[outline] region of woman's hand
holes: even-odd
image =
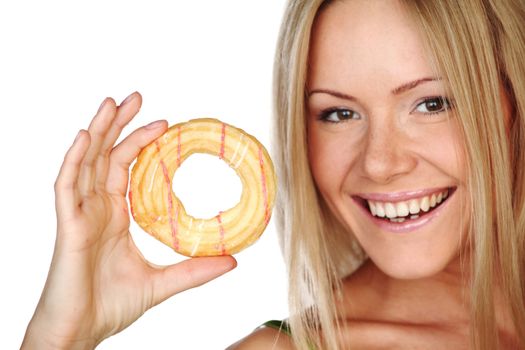
[[[46,284],[34,315],[28,327],[22,348],[44,348],[92,349],[104,339],[126,328],[147,310],[178,292],[203,284],[234,268],[237,262],[231,257],[199,258],[186,260],[175,265],[164,267],[154,266],[145,260],[135,245],[129,233],[130,218],[126,198],[130,165],[142,148],[167,131],[166,121],[157,121],[134,131],[118,145],[114,145],[123,128],[139,111],[142,100],[140,94],[132,93],[118,108],[112,98],[105,99],[87,131],[81,130],[66,155],[55,185],[57,221],[57,236],[54,254]]]

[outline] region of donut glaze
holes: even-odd
[[[183,255],[190,256],[210,256],[234,254],[249,246],[259,238],[269,222],[275,198],[276,180],[273,164],[264,146],[254,137],[240,129],[215,119],[203,118],[189,121],[171,126],[164,134],[141,151],[131,173],[129,199],[132,216],[139,226],[154,237]],[[194,153],[205,153],[219,157],[235,170],[240,178],[243,187],[239,203],[232,208],[219,213],[214,217],[205,219],[193,217],[187,214],[183,204],[174,193],[172,187],[172,180],[176,171],[187,158]]]

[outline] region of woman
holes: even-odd
[[[290,332],[264,326],[231,347],[235,349],[364,349],[368,348],[469,349],[517,349],[525,347],[525,177],[525,155],[520,150],[525,144],[525,63],[525,3],[517,0],[495,1],[303,1],[295,0],[288,4],[276,59],[275,82],[277,162],[282,193],[277,211],[283,247],[290,275]],[[56,185],[59,228],[54,259],[43,295],[27,331],[24,346],[92,348],[105,338],[125,328],[149,308],[181,290],[198,285],[233,268],[236,262],[230,257],[195,259],[162,270],[145,263],[129,238],[125,195],[129,165],[143,147],[167,129],[164,121],[137,130],[111,151],[118,134],[140,107],[140,95],[134,94],[117,108],[112,100],[106,100],[87,132],[82,130],[66,157]]]

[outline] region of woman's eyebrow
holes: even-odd
[[[399,86],[399,87],[394,88],[391,92],[391,94],[396,95],[398,95],[414,88],[423,83],[442,80],[441,79],[440,77],[425,77],[423,78],[408,82]]]
[[[438,81],[443,80],[439,77],[426,77],[418,79],[403,84],[391,90],[391,94],[398,95],[410,90],[422,84],[427,82]],[[320,88],[321,89],[314,89],[306,92],[309,99],[313,94],[318,93],[328,94],[333,96],[339,98],[351,101],[357,101],[358,99],[354,96],[333,90]]]
[[[314,94],[319,93],[328,94],[338,98],[352,101],[356,101],[358,99],[353,96],[343,93],[328,89],[313,89],[315,90],[307,91],[307,97],[309,98]]]

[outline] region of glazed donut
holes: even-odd
[[[166,133],[144,148],[139,155],[131,173],[129,199],[132,216],[141,228],[177,252],[187,256],[209,256],[234,254],[250,245],[259,238],[269,222],[275,198],[276,180],[273,164],[265,148],[252,136],[237,128],[215,119],[193,119],[192,120],[171,126]],[[187,214],[183,205],[172,190],[172,179],[177,169],[192,153],[205,153],[217,156],[234,169],[240,178],[243,187],[240,201],[236,206],[207,219],[195,218]]]

